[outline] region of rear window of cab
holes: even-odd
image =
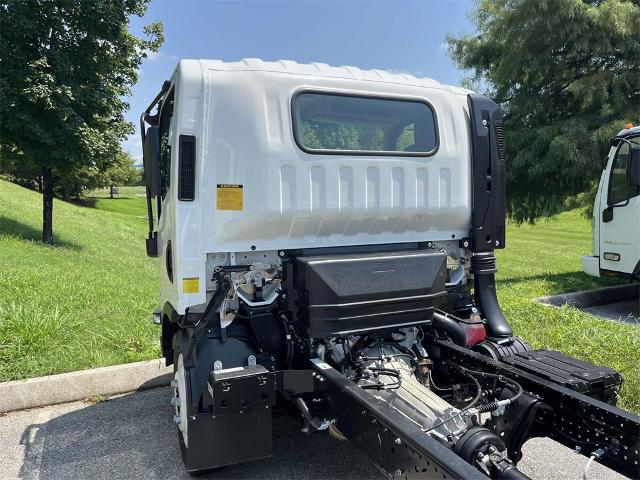
[[[428,156],[434,154],[438,147],[437,121],[432,107],[425,101],[305,91],[294,96],[292,103],[293,126],[295,141],[301,149],[308,153],[329,154],[411,156]]]

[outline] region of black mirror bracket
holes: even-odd
[[[161,100],[170,87],[170,81],[165,81],[160,92],[156,96],[145,110],[140,116],[140,127],[143,150],[143,158],[147,156],[147,149],[152,146],[147,141],[147,130],[145,127],[145,122],[150,125],[150,128],[154,128],[157,139],[157,152],[159,156],[159,138],[157,134],[159,119],[159,112],[154,115],[149,114],[151,111]],[[158,242],[157,234],[154,230],[154,223],[152,203],[152,197],[156,194],[150,187],[150,182],[147,175],[159,178],[159,174],[148,173],[146,168],[149,162],[144,159],[145,169],[146,198],[149,234],[146,244],[147,255],[151,257],[158,257],[158,250],[157,246]]]

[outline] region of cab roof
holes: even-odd
[[[625,138],[630,136],[634,136],[640,134],[640,126],[630,128],[621,130],[616,136],[615,138]]]
[[[255,58],[246,58],[235,62],[226,62],[214,59],[209,60],[205,59],[197,60],[203,70],[236,71],[259,71],[295,75],[305,75],[319,77],[350,79],[362,81],[389,83],[439,89],[463,95],[474,92],[461,87],[446,85],[427,77],[418,77],[412,74],[375,69],[367,70],[352,66],[333,66],[323,63],[315,63],[303,64],[290,60],[281,60],[270,62]],[[190,62],[194,60],[182,60],[181,62]]]

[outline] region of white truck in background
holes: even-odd
[[[582,256],[583,272],[593,276],[623,276],[632,280],[637,279],[640,272],[640,126],[633,127],[629,125],[611,140],[611,146],[606,166],[602,173],[593,211],[593,256]]]

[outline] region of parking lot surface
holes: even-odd
[[[583,310],[589,313],[609,319],[640,326],[640,300],[634,300],[628,300],[583,308]]]
[[[168,388],[159,388],[115,397],[106,402],[94,403],[79,402],[8,413],[0,417],[0,479],[62,480],[69,479],[184,479],[191,478],[183,469],[172,418]],[[298,420],[283,412],[274,419],[274,454],[272,458],[232,467],[201,475],[202,479],[385,479],[365,454],[346,443],[338,442],[325,433],[302,434]],[[533,479],[558,480],[581,479],[585,458],[550,440],[533,439],[524,446],[524,457],[518,467]],[[589,480],[625,478],[595,463],[590,470]]]

